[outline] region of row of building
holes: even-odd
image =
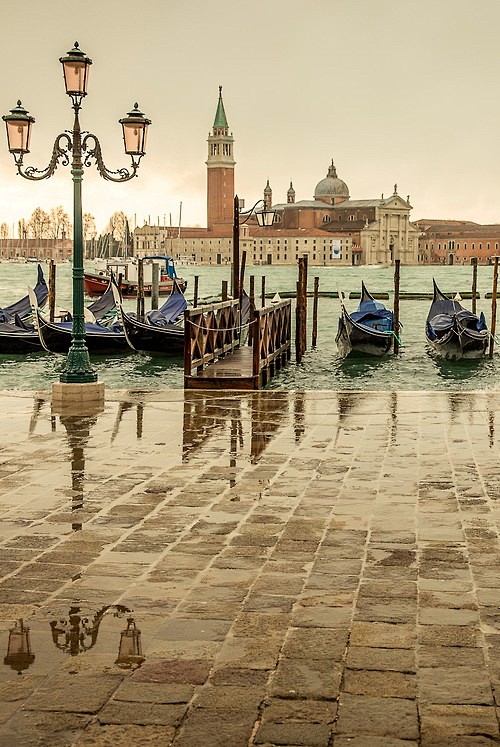
[[[329,266],[391,263],[394,258],[400,258],[404,264],[469,264],[472,258],[477,258],[479,264],[490,264],[494,256],[500,254],[500,225],[482,225],[468,221],[421,220],[414,223],[401,221],[401,233],[395,233],[399,241],[406,242],[405,227],[412,232],[408,242],[408,251],[404,254],[395,252],[396,243],[389,245],[388,256],[379,250],[388,231],[379,232],[384,221],[372,221],[376,227],[363,226],[360,237],[355,231],[334,235],[329,231],[310,228],[282,228],[279,223],[271,228],[245,225],[241,227],[240,250],[246,251],[248,264],[280,265],[296,263],[298,258],[307,255],[310,265]],[[137,256],[159,253],[168,255],[185,264],[214,265],[230,264],[232,255],[232,236],[217,237],[200,228],[171,228],[145,225],[134,232],[134,251]],[[0,260],[54,260],[60,262],[72,260],[73,242],[69,239],[0,239]],[[99,256],[93,243],[88,243],[88,258]],[[418,249],[416,260],[409,252],[416,241]]]
[[[34,259],[42,261],[50,259],[60,262],[71,260],[73,253],[73,241],[69,239],[16,239],[8,238],[6,239],[0,239],[0,260],[25,260]]]

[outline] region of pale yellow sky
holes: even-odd
[[[216,111],[218,86],[222,84],[226,114],[235,138],[236,190],[250,205],[259,198],[269,177],[275,202],[283,202],[291,179],[298,199],[310,199],[333,158],[354,199],[372,198],[391,193],[395,182],[403,196],[410,194],[414,220],[423,217],[461,218],[481,222],[500,222],[500,102],[497,92],[500,68],[497,40],[500,17],[500,0],[258,0],[228,4],[198,0],[87,0],[83,5],[60,0],[28,0],[4,10],[0,30],[0,84],[2,115],[20,99],[36,120],[28,163],[41,167],[49,161],[54,137],[72,123],[69,97],[65,95],[59,58],[78,40],[82,49],[93,59],[89,91],[81,116],[82,126],[100,137],[106,163],[113,169],[126,164],[118,121],[136,101],[152,120],[148,148],[137,178],[122,186],[103,181],[93,167],[86,172],[83,186],[84,210],[95,214],[99,230],[114,210],[122,209],[139,223],[149,216],[177,224],[181,200],[183,225],[205,224],[207,135]],[[73,209],[70,168],[59,168],[54,178],[33,184],[16,175],[4,134],[0,140],[0,221],[12,224],[39,205],[47,209],[58,204]]]

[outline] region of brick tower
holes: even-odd
[[[222,225],[227,226],[233,223],[234,183],[233,137],[229,130],[222,98],[222,86],[219,86],[219,98],[212,133],[208,137],[207,180],[207,229],[213,230]]]

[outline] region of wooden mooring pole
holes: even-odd
[[[314,287],[313,310],[313,318],[312,341],[312,348],[316,347],[317,342],[318,320],[318,304],[319,282],[319,277],[314,277]]]
[[[159,305],[159,289],[160,271],[160,267],[157,262],[153,262],[152,267],[152,275],[151,298],[151,309],[158,309]]]
[[[193,303],[193,307],[197,307],[198,303],[199,283],[199,276],[195,276],[194,279],[194,288]]]
[[[265,296],[266,280],[265,276],[262,276],[261,281],[261,306],[265,308]]]
[[[308,262],[307,256],[304,256],[302,260],[303,269],[302,274],[302,316],[303,320],[302,329],[302,335],[301,344],[302,354],[303,356],[307,349],[307,284]]]
[[[472,313],[476,314],[477,289],[477,257],[473,257],[471,260],[472,266]]]
[[[307,346],[307,331],[306,327],[307,311],[307,257],[303,257],[298,260],[299,274],[299,278],[297,282],[296,315],[296,333],[295,337],[296,353],[296,362],[300,363]]]
[[[56,287],[56,267],[54,259],[50,259],[49,266],[49,278],[48,291],[49,313],[49,318],[51,322],[54,322],[55,316]]]
[[[490,332],[489,357],[492,358],[494,349],[494,339],[496,328],[497,299],[498,277],[498,265],[499,257],[495,255],[494,260],[494,272],[493,279],[492,302],[492,314]]]
[[[228,283],[227,279],[222,281],[222,285],[221,294],[222,302],[224,302],[228,300]]]
[[[144,299],[144,270],[143,259],[139,257],[138,262],[138,273],[137,296],[137,317],[140,322],[144,321],[145,312]]]
[[[255,304],[255,278],[252,274],[249,279],[249,300],[250,306],[249,310],[250,314],[250,324],[248,338],[248,344],[250,347],[253,343],[254,318]]]
[[[240,261],[239,248],[239,200],[238,195],[235,195],[234,200],[233,227],[233,243],[232,266],[232,297],[235,299],[239,298],[239,265]]]
[[[239,288],[240,308],[241,310],[241,300],[243,295],[244,287],[244,283],[246,264],[246,250],[243,250],[241,254],[240,276],[239,281]]]
[[[296,284],[296,297],[295,320],[295,344],[296,362],[300,363],[301,359],[300,340],[301,335],[300,334],[301,319],[300,312],[300,303],[301,283],[299,279]],[[300,264],[299,266],[299,276],[300,278]]]
[[[399,317],[400,284],[400,259],[395,259],[394,284],[394,307],[393,311],[394,315],[394,345],[393,350],[395,355],[399,353],[399,334],[400,330]]]

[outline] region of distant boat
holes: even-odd
[[[486,353],[489,340],[489,333],[483,312],[479,316],[464,308],[460,303],[460,295],[452,299],[443,294],[433,279],[434,293],[433,301],[426,320],[425,331],[427,342],[441,357],[447,360],[452,360],[480,358]]]
[[[354,353],[376,356],[381,356],[387,353],[390,349],[394,339],[394,317],[393,312],[387,309],[384,305],[373,298],[362,282],[361,299],[357,310],[349,314],[345,307],[341,293],[338,294],[341,301],[341,310],[336,341],[339,352],[342,357],[346,357]]]
[[[84,290],[86,295],[93,297],[102,295],[108,285],[112,273],[117,280],[121,275],[120,290],[122,298],[136,298],[138,291],[138,266],[136,260],[117,260],[113,262],[108,262],[103,270],[94,272],[84,271]],[[151,296],[152,290],[152,265],[155,260],[161,261],[159,285],[159,296],[167,296],[171,293],[175,279],[183,292],[187,286],[187,281],[177,277],[174,261],[171,257],[163,255],[151,255],[143,258],[145,262],[144,267],[145,276],[144,281],[144,296]]]

